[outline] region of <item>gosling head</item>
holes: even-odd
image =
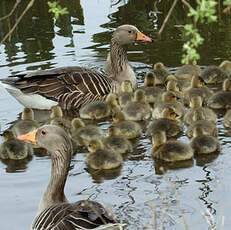
[[[34,111],[30,108],[24,108],[24,109],[21,115],[21,119],[24,120],[34,120]]]
[[[56,105],[56,106],[51,107],[51,112],[50,117],[51,119],[58,118],[62,118],[63,116],[63,112],[60,106]]]
[[[126,80],[122,82],[120,87],[120,91],[124,93],[124,92],[127,93],[132,93],[133,91],[133,87],[131,81],[127,80]]]
[[[131,25],[122,25],[118,27],[117,28],[114,32],[112,38],[112,40],[116,41],[119,45],[124,46],[122,45],[127,45],[132,44],[136,42],[152,42],[152,39],[139,31],[135,26]]]
[[[202,107],[203,101],[202,97],[200,96],[193,96],[190,100],[190,108],[197,108]]]
[[[96,152],[98,150],[104,149],[104,145],[102,141],[103,140],[98,139],[96,140],[91,140],[88,146],[88,151],[92,153]]]
[[[165,69],[165,67],[163,63],[162,62],[158,62],[154,64],[153,69],[156,70],[161,70]]]
[[[72,129],[74,130],[78,130],[80,128],[85,127],[85,125],[83,121],[81,120],[83,119],[78,118],[74,118],[71,122]]]
[[[134,100],[137,102],[146,102],[146,96],[144,90],[140,89],[137,89],[134,94]]]
[[[55,158],[57,157],[61,157],[66,159],[66,157],[70,158],[72,154],[72,145],[71,140],[67,133],[61,128],[55,125],[44,125],[39,128],[38,129],[33,131],[26,134],[21,135],[17,137],[20,140],[27,142],[29,142],[47,150],[51,155],[51,157]]]
[[[151,87],[155,86],[155,76],[153,72],[149,72],[145,75],[144,82],[144,86],[147,87]]]
[[[12,131],[10,130],[5,130],[2,135],[5,142],[6,141],[7,141],[15,139],[15,137]]]
[[[176,94],[175,93],[171,91],[167,91],[166,93],[165,91],[162,95],[162,101],[166,103],[176,102],[177,98]]]
[[[179,92],[180,90],[178,86],[178,85],[177,81],[173,80],[168,80],[166,88],[167,91]]]
[[[203,86],[204,85],[204,81],[201,77],[197,76],[193,76],[191,80],[191,88],[199,88]]]
[[[218,66],[224,71],[230,71],[231,67],[231,61],[227,60],[225,60]]]
[[[162,112],[162,117],[170,120],[176,120],[180,117],[179,116],[175,111],[173,108],[164,108]]]
[[[118,136],[119,135],[119,131],[116,127],[112,126],[111,125],[108,129],[108,136]]]

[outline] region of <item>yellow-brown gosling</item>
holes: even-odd
[[[211,97],[209,98],[208,102],[208,106],[213,109],[227,109],[231,108],[231,81],[228,79],[226,79],[223,83],[223,85],[222,90],[216,93]]]
[[[165,82],[167,77],[170,73],[169,72],[165,66],[162,62],[157,62],[159,63],[155,63],[153,67],[153,71],[155,75],[156,79],[155,78],[156,82],[155,80],[156,85],[164,85]]]
[[[227,80],[228,76],[225,71],[221,70],[223,69],[217,66],[213,65],[211,66],[207,66],[202,72],[201,76],[206,83],[209,84],[217,84],[222,83],[226,78]],[[225,63],[221,64],[224,65],[224,64]]]
[[[107,95],[106,101],[94,101],[87,104],[82,107],[79,111],[80,117],[83,119],[98,120],[106,118],[110,116],[114,108],[119,106],[118,103],[117,99],[117,95],[113,93],[111,93]]]
[[[127,153],[132,152],[133,148],[131,142],[127,139],[124,136],[120,135],[120,131],[114,127],[112,125],[108,130],[108,137],[105,138],[103,142],[106,149],[110,150],[114,152],[116,152],[122,155]]]
[[[16,136],[27,133],[34,130],[38,128],[39,126],[38,122],[34,120],[34,111],[30,108],[24,108],[24,109],[21,115],[21,119],[14,124],[12,128],[12,130],[15,136]]]
[[[137,89],[134,94],[134,101],[131,101],[126,104],[122,111],[123,111],[126,120],[137,121],[141,121],[149,119],[151,115],[151,108],[149,104],[147,103],[145,93],[142,89]]]
[[[162,118],[156,119],[150,122],[147,128],[147,135],[151,136],[157,132],[161,131],[165,131],[167,136],[167,138],[174,137],[175,137],[184,130],[181,124],[177,119],[178,118],[178,114],[171,108],[165,108],[162,113]]]
[[[187,160],[192,159],[194,153],[192,148],[188,144],[180,142],[181,141],[175,140],[167,140],[166,133],[163,131],[159,131],[161,132],[156,132],[152,137],[152,144],[153,156],[154,158],[168,162],[174,162]]]
[[[127,80],[126,80],[122,82],[120,88],[120,92],[118,94],[118,99],[120,107],[123,108],[127,103],[128,102],[133,100],[133,91],[134,91],[131,81]]]
[[[213,94],[213,93],[210,89],[205,86],[204,85],[203,80],[198,76],[193,76],[192,78],[190,87],[188,89],[184,90],[183,94],[184,98],[185,104],[189,104],[191,98],[195,96],[201,96],[203,100],[203,101],[206,105],[208,100]]]
[[[215,123],[211,121],[206,120],[206,118],[205,114],[201,111],[197,111],[193,114],[193,118],[194,122],[191,123],[187,129],[186,134],[189,138],[192,138],[193,136],[193,131],[196,127],[200,127],[202,128],[205,135],[210,135],[216,137],[217,137],[218,133],[218,129],[217,128],[216,123]]]
[[[191,146],[194,150],[197,155],[203,154],[207,154],[216,153],[220,151],[220,146],[219,142],[217,138],[213,136],[205,135],[204,131],[202,127],[195,127],[193,131],[193,137],[190,144]]]
[[[12,131],[8,130],[4,131],[3,134],[2,133],[4,141],[0,146],[0,158],[3,159],[18,160],[22,160],[32,156],[33,154],[33,149],[31,145],[21,141],[17,139],[14,135]]]
[[[202,102],[203,104],[202,98],[199,96],[192,96],[190,102],[190,109],[185,113],[184,118],[184,122],[188,125],[189,125],[196,121],[197,117],[196,117],[198,113],[202,113],[204,116],[206,121],[207,120],[215,123],[217,119],[217,116],[215,112],[209,108],[207,107],[202,107]]]
[[[89,167],[95,170],[108,170],[117,168],[121,166],[123,162],[123,158],[122,158],[121,154],[118,153],[105,148],[104,144],[103,144],[102,140],[98,139],[96,140],[92,140],[89,144],[88,148],[89,152],[86,160]]]
[[[131,121],[125,120],[125,117],[122,111],[118,109],[117,109],[113,117],[113,121],[112,125],[116,130],[116,131],[119,135],[124,137],[128,139],[134,139],[141,136],[142,132],[142,130],[141,125],[134,121]]]
[[[99,139],[103,138],[103,134],[102,130],[98,127],[94,125],[89,124],[87,125],[79,118],[74,118],[71,123],[72,128],[71,129],[71,135],[72,139],[78,147],[79,146],[88,146],[91,140]]]
[[[175,93],[178,98],[182,99],[183,94],[182,93],[180,90],[180,88],[177,80],[171,79],[169,80],[168,81],[166,87],[166,91],[170,91]]]
[[[65,129],[68,133],[71,127],[71,122],[68,120],[64,118],[63,112],[61,107],[57,105],[51,108],[50,119],[50,120],[49,124],[54,125],[60,126],[60,127],[64,129]]]
[[[109,223],[115,223],[116,221],[114,214],[103,207],[100,203],[89,200],[83,200],[73,203],[69,203],[65,195],[64,189],[66,182],[73,152],[71,140],[69,136],[62,128],[52,125],[44,125],[37,130],[27,134],[19,136],[18,138],[25,141],[29,141],[34,144],[36,144],[40,147],[46,149],[51,159],[51,174],[49,183],[42,197],[39,207],[37,216],[34,221],[31,228],[35,230],[50,229],[91,229]]]
[[[219,66],[229,77],[231,74],[231,61],[227,60],[224,60]]]
[[[149,72],[145,75],[144,82],[144,86],[142,88],[145,92],[146,97],[146,101],[151,104],[154,104],[159,98],[163,91],[164,90],[157,86],[156,85],[156,78],[153,72]]]
[[[183,116],[185,112],[185,108],[184,108],[183,104],[176,100],[178,100],[179,99],[174,92],[169,91],[162,93],[162,101],[156,104],[152,113],[152,117],[155,119],[161,118],[163,110],[166,108],[170,108],[174,109],[177,114],[178,114],[179,118],[179,119]]]

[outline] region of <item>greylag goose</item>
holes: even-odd
[[[108,211],[100,204],[96,202],[88,200],[82,200],[75,203],[68,203],[68,202],[65,196],[64,189],[70,165],[71,159],[73,153],[71,141],[66,132],[60,127],[52,125],[44,125],[35,131],[19,136],[18,139],[36,144],[35,143],[41,147],[47,149],[51,156],[52,165],[50,182],[43,196],[39,207],[38,214],[33,223],[31,229],[35,230],[62,229],[91,229],[109,223],[115,223],[116,221],[113,214]]]
[[[153,152],[153,156],[154,158],[168,162],[172,162],[189,160],[192,159],[194,153],[192,148],[188,144],[181,142],[177,140],[167,140],[166,133],[163,131],[159,131],[161,132],[156,132],[152,137],[152,144],[153,144],[152,148]]]
[[[34,120],[34,113],[32,109],[30,108],[24,108],[24,109],[21,115],[21,119],[14,124],[12,128],[12,130],[15,136],[16,136],[27,133],[34,130],[38,128],[39,126],[38,122]]]
[[[48,70],[44,70],[26,74],[21,74],[16,76],[12,76],[6,79],[1,80],[2,85],[6,88],[8,92],[18,100],[22,104],[26,107],[40,109],[49,109],[53,106],[58,104],[65,109],[73,109],[78,110],[83,105],[95,100],[103,100],[109,92],[117,90],[122,81],[126,80],[130,80],[135,87],[136,83],[136,78],[134,72],[128,62],[126,51],[126,45],[132,44],[135,42],[152,42],[152,39],[140,32],[135,26],[129,25],[122,25],[117,28],[112,35],[111,44],[111,48],[106,65],[107,75],[90,69],[79,67],[67,67]]]
[[[0,158],[3,159],[18,160],[22,160],[31,157],[33,153],[33,149],[31,145],[23,142],[17,139],[14,135],[12,131],[8,130],[7,130],[5,131],[4,131],[2,135],[3,135],[4,141],[0,146]]]

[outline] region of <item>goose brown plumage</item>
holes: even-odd
[[[134,72],[128,62],[126,51],[126,45],[139,41],[146,42],[152,42],[152,39],[140,32],[135,26],[129,25],[122,25],[117,28],[112,35],[111,44],[111,49],[107,61],[106,67],[107,75],[94,70],[81,67],[67,67],[38,71],[26,74],[22,74],[14,76],[1,80],[2,85],[6,88],[8,92],[18,100],[22,104],[26,107],[40,109],[49,109],[53,106],[58,104],[65,109],[73,109],[77,110],[82,106],[92,101],[105,99],[106,95],[113,91],[117,90],[122,81],[126,80],[130,80],[135,87],[136,83],[136,78]]]
[[[17,137],[21,140],[37,143],[41,147],[47,149],[51,156],[52,169],[51,170],[51,177],[49,183],[39,206],[38,214],[33,223],[31,229],[35,230],[62,229],[91,229],[109,223],[115,223],[116,221],[114,215],[103,207],[100,203],[89,200],[83,200],[73,203],[68,202],[65,195],[64,190],[68,173],[70,166],[71,158],[73,153],[71,141],[66,132],[60,127],[52,125],[44,125],[37,130],[27,134]]]

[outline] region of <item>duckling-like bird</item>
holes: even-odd
[[[127,153],[132,152],[133,149],[132,146],[131,142],[127,139],[124,136],[120,135],[120,131],[113,126],[110,126],[108,130],[108,137],[105,138],[103,142],[106,149],[110,150],[114,152],[116,152],[122,155]]]
[[[24,108],[24,109],[21,115],[21,119],[14,124],[12,128],[12,130],[15,136],[16,136],[27,133],[34,130],[38,128],[39,126],[38,122],[34,120],[34,113],[32,109],[28,108]]]
[[[74,118],[71,123],[72,126],[71,131],[71,136],[74,142],[79,146],[88,146],[91,140],[99,139],[103,138],[103,134],[102,130],[98,127],[94,125],[89,124],[87,125],[79,118]]]
[[[155,63],[153,67],[153,72],[155,76],[155,81],[156,85],[162,85],[164,84],[167,77],[170,73],[169,72],[165,66],[162,62],[157,62],[159,63]]]
[[[219,66],[227,75],[229,78],[231,75],[231,61],[227,60],[226,60],[222,61],[222,62]]]
[[[0,146],[0,158],[3,159],[20,160],[25,159],[32,156],[33,152],[33,150],[32,146],[17,139],[14,135],[12,131],[8,130],[4,131],[2,135],[3,135],[4,141]]]
[[[162,118],[156,119],[150,122],[147,128],[147,135],[151,136],[155,134],[156,132],[165,131],[168,138],[173,137],[175,137],[180,134],[179,133],[183,131],[183,128],[179,121],[177,120],[178,116],[178,114],[171,108],[165,108],[162,113]]]
[[[168,162],[174,162],[187,160],[192,159],[194,153],[192,148],[189,145],[176,140],[171,140],[167,141],[166,133],[163,131],[159,131],[161,132],[156,132],[152,137],[152,143],[153,147],[152,148],[153,152],[153,156],[154,158]]]
[[[128,102],[133,100],[133,90],[134,92],[132,85],[132,83],[128,80],[121,82],[120,92],[118,94],[118,99],[120,107],[123,108]]]
[[[222,91],[219,91],[209,98],[208,102],[208,106],[213,109],[227,109],[231,108],[231,81],[229,79],[225,79],[223,83]]]
[[[98,120],[106,118],[110,116],[115,108],[119,106],[117,100],[117,95],[113,93],[111,93],[107,96],[106,101],[93,101],[89,103],[84,106],[79,110],[79,114],[82,119]]]
[[[186,113],[184,116],[184,122],[188,125],[189,125],[196,121],[197,118],[196,117],[198,113],[202,113],[206,120],[216,123],[217,117],[216,113],[214,111],[207,107],[202,107],[203,102],[201,97],[199,96],[192,96],[190,100],[190,108]]]
[[[68,203],[64,190],[68,173],[70,166],[71,158],[73,153],[71,141],[66,132],[61,127],[50,125],[44,125],[37,130],[27,134],[18,137],[20,140],[29,141],[40,146],[41,147],[47,149],[51,156],[52,167],[50,181],[44,194],[43,195],[39,208],[37,217],[33,223],[31,229],[35,230],[62,229],[91,229],[109,223],[115,223],[116,221],[113,214],[105,209],[102,205],[97,202],[88,200],[83,200],[73,203]]]
[[[149,72],[145,75],[144,82],[144,86],[140,88],[142,88],[145,91],[146,101],[151,104],[154,104],[159,98],[163,91],[164,90],[157,86],[156,87],[156,82],[155,78],[156,78],[153,72]]]
[[[115,129],[115,132],[119,134],[118,135],[122,136],[128,139],[134,139],[140,136],[141,136],[142,132],[142,128],[141,127],[137,122],[133,121],[131,121],[125,120],[125,117],[122,111],[118,109],[117,109],[113,117],[113,122],[112,124]]]
[[[97,140],[93,140],[90,142],[88,147],[89,153],[87,156],[87,165],[91,168],[95,170],[108,170],[117,168],[121,166],[123,162],[123,158],[122,158],[121,154],[116,151],[115,152],[110,149],[106,148],[105,147],[102,141],[103,140],[98,139]]]
[[[145,93],[142,89],[137,89],[134,94],[134,101],[132,101],[128,102],[124,108],[122,110],[125,116],[126,120],[137,121],[141,121],[149,119],[151,115],[151,108],[149,104],[147,103]]]
[[[193,149],[194,149],[196,155],[197,154],[208,154],[215,153],[219,151],[220,151],[220,145],[218,139],[213,136],[207,135],[205,135],[203,128],[198,126],[199,127],[195,127],[193,131],[193,137],[190,144]]]
[[[184,90],[183,94],[184,98],[185,104],[189,104],[190,101],[192,97],[197,96],[201,96],[203,100],[203,101],[206,105],[208,100],[213,94],[212,91],[210,89],[203,85],[204,84],[202,79],[198,76],[193,76],[192,78],[190,87],[188,89]]]
[[[184,114],[185,110],[185,109],[183,105],[178,101],[177,100],[179,99],[174,92],[170,91],[169,91],[162,93],[162,101],[156,104],[152,113],[152,117],[155,119],[161,118],[163,110],[166,108],[172,108],[178,115],[180,119]]]
[[[12,96],[14,96],[20,103],[29,108],[42,109],[49,109],[53,106],[59,104],[64,109],[68,109],[77,110],[89,102],[97,100],[104,100],[106,95],[117,90],[122,82],[125,80],[130,80],[135,87],[136,83],[136,79],[135,74],[127,59],[127,53],[126,49],[127,45],[137,42],[152,42],[152,39],[140,32],[135,26],[129,25],[122,25],[117,27],[112,36],[110,53],[109,53],[106,64],[106,69],[107,75],[94,70],[80,67],[68,67],[37,71],[32,73],[17,75],[1,80],[2,84]]]

